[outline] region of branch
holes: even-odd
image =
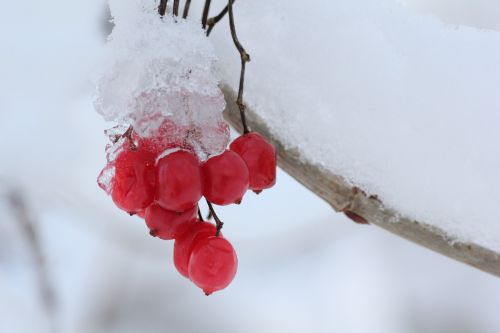
[[[246,114],[249,127],[266,137],[277,148],[278,164],[283,170],[328,203],[338,212],[342,212],[358,222],[368,222],[422,246],[469,265],[494,275],[500,278],[500,254],[477,244],[461,242],[449,235],[445,231],[422,222],[401,217],[397,212],[384,206],[376,197],[369,197],[363,192],[349,185],[340,175],[336,175],[314,163],[307,161],[301,156],[301,152],[295,149],[285,149],[285,145],[273,133],[260,117],[253,110],[246,108]],[[243,129],[238,114],[239,107],[234,103],[236,95],[233,89],[225,85],[222,87],[227,105],[224,115],[228,122],[241,133]]]
[[[52,322],[53,327],[53,331],[55,331],[55,316],[56,304],[55,293],[47,271],[43,254],[42,245],[36,228],[36,224],[31,218],[28,206],[25,199],[19,191],[15,190],[11,190],[8,194],[8,201],[16,219],[21,229],[23,237],[26,239],[30,253],[33,258],[36,269],[37,278],[42,302],[47,315]]]

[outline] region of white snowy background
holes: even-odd
[[[0,332],[246,332],[487,333],[500,332],[500,280],[443,257],[370,226],[354,225],[281,172],[277,187],[258,196],[249,193],[241,206],[219,209],[225,224],[225,234],[235,244],[240,262],[237,278],[227,290],[207,297],[175,271],[171,258],[172,245],[149,237],[141,220],[119,212],[96,184],[96,177],[105,160],[103,128],[109,127],[92,108],[93,77],[105,43],[107,8],[104,0],[73,2],[54,0],[49,2],[29,1],[4,3],[0,12],[0,198]],[[469,109],[435,91],[430,106],[455,104],[461,111],[455,119],[445,112],[437,114],[426,111],[427,118],[416,118],[417,111],[398,114],[401,119],[413,114],[417,130],[426,124],[433,136],[409,147],[430,147],[443,122],[451,119],[449,146],[439,141],[428,159],[442,161],[434,174],[431,164],[423,175],[433,175],[431,182],[457,170],[439,170],[468,151],[472,161],[459,166],[459,172],[476,171],[460,183],[475,190],[465,197],[457,195],[456,188],[441,188],[435,193],[452,197],[459,227],[445,225],[448,229],[465,237],[470,229],[474,239],[489,245],[499,240],[494,198],[498,199],[498,176],[492,175],[492,186],[486,189],[479,185],[499,161],[488,138],[498,138],[499,101],[494,95],[499,52],[500,3],[493,0],[409,0],[397,5],[394,0],[318,1],[307,2],[238,0],[234,11],[240,23],[241,39],[254,59],[248,67],[248,95],[257,108],[284,102],[296,93],[304,97],[304,115],[288,117],[307,121],[307,103],[316,108],[340,92],[322,90],[323,98],[313,95],[320,87],[314,77],[336,72],[348,98],[356,85],[358,94],[383,105],[392,95],[374,82],[354,81],[348,59],[356,63],[370,45],[374,55],[362,70],[372,74],[371,80],[389,74],[378,66],[388,63],[395,81],[401,64],[382,38],[363,39],[376,22],[383,32],[394,26],[393,45],[405,45],[405,51],[439,50],[439,62],[431,63],[439,74],[459,67],[475,81],[462,83],[453,93],[473,91],[480,98],[477,123]],[[35,260],[15,210],[7,198],[15,192],[22,196],[45,257],[49,283],[55,295],[54,310],[48,312],[41,299]],[[233,85],[237,78],[237,55],[222,24],[214,29],[213,39],[222,61],[227,62],[223,74]],[[427,201],[396,200],[392,202],[415,215],[446,217],[439,205],[422,210]],[[348,149],[363,153],[363,142],[347,134],[357,128],[348,128],[338,137],[352,144],[339,150],[339,160],[349,166]],[[361,183],[378,188],[372,177],[383,173],[351,174]],[[317,50],[318,35],[339,37]],[[378,179],[403,195],[405,190],[389,178]],[[329,52],[338,45],[343,46],[335,55],[344,66],[335,66]],[[487,204],[490,214],[475,214],[471,207]],[[376,166],[378,152],[366,151],[367,160]],[[460,219],[462,213],[469,217],[493,217],[485,221]],[[452,147],[447,158],[439,159],[441,148]],[[436,88],[444,76],[438,76],[426,91]],[[269,112],[269,120],[275,121],[280,112]],[[262,74],[274,63],[274,75]],[[315,66],[304,68],[297,58]],[[224,2],[214,1],[214,13]],[[259,86],[274,88],[259,94]],[[393,109],[383,115],[392,121]],[[485,65],[479,73],[472,70],[480,64]],[[193,0],[192,7],[201,7],[200,1]],[[422,51],[422,56],[432,60],[431,54]],[[276,123],[278,132],[288,128]],[[474,235],[476,222],[482,231]],[[470,122],[484,127],[466,127]],[[293,83],[301,77],[303,86]],[[411,173],[415,165],[401,172]],[[368,114],[358,110],[357,117]],[[429,38],[425,44],[418,37]],[[344,49],[351,44],[354,51]]]

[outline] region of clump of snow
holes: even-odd
[[[290,147],[298,148],[306,159],[346,177],[350,182],[381,198],[385,204],[408,216],[441,228],[461,240],[472,241],[500,251],[500,96],[500,32],[446,24],[435,17],[413,11],[392,0],[379,1],[365,0],[310,1],[300,5],[284,0],[267,1],[256,0],[235,3],[236,23],[240,40],[253,58],[247,67],[245,98],[247,104],[266,120],[275,134]],[[223,66],[223,80],[236,88],[239,70],[239,59],[230,38],[226,23],[218,24],[212,35]]]
[[[229,134],[224,125],[221,113],[225,106],[224,96],[218,86],[220,78],[216,66],[217,60],[213,47],[204,34],[198,21],[194,20],[175,19],[170,15],[160,18],[155,8],[154,1],[117,1],[110,1],[111,13],[115,26],[109,38],[103,74],[99,80],[95,103],[96,110],[108,121],[132,125],[135,132],[142,137],[150,137],[158,133],[159,128],[167,121],[174,123],[176,128],[183,128],[187,131],[170,131],[163,133],[168,140],[186,140],[202,159],[222,151],[228,143]]]

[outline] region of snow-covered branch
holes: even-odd
[[[443,230],[427,224],[423,221],[416,221],[403,217],[396,211],[386,208],[378,198],[366,195],[364,192],[352,187],[341,175],[336,175],[318,165],[307,161],[299,150],[284,149],[285,143],[280,141],[260,117],[250,108],[246,109],[247,122],[251,130],[257,131],[269,139],[277,147],[278,157],[278,162],[281,168],[310,190],[327,202],[338,212],[343,212],[380,227],[415,243],[494,275],[500,277],[500,254],[477,244],[458,241]],[[237,95],[230,86],[222,86],[227,102],[227,108],[225,112],[225,119],[241,133],[243,131],[239,115],[239,110],[236,104]]]

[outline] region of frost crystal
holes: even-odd
[[[219,78],[216,68],[216,57],[212,46],[205,36],[199,22],[175,18],[169,15],[160,18],[152,2],[140,1],[109,1],[115,27],[109,38],[105,68],[99,81],[95,101],[95,108],[106,120],[124,124],[130,124],[139,136],[145,138],[156,136],[161,133],[161,139],[170,142],[183,142],[191,146],[201,159],[205,159],[210,155],[220,153],[227,145],[229,138],[229,129],[223,125],[222,112],[225,107],[224,97],[218,86]],[[165,123],[170,124],[170,130],[165,130]]]

